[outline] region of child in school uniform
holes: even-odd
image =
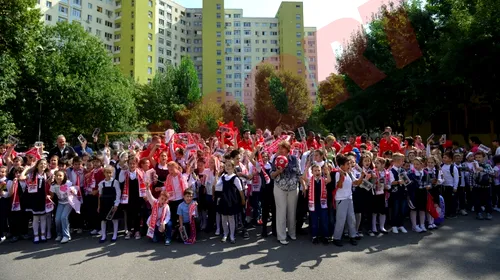
[[[457,167],[453,163],[453,153],[450,151],[448,151],[443,154],[443,164],[441,165],[441,169],[443,173],[443,196],[445,200],[446,210],[446,218],[456,218],[457,210],[457,196],[456,194],[458,190],[459,180],[459,172]]]
[[[165,240],[165,245],[168,246],[171,244],[172,236],[172,223],[170,219],[170,209],[168,205],[168,193],[165,191],[160,192],[158,199],[154,198],[149,187],[146,190],[147,199],[151,207],[151,214],[148,219],[146,223],[148,226],[147,236],[152,239],[152,241],[156,243],[163,236]]]
[[[371,236],[375,236],[379,233],[386,234],[388,233],[385,227],[386,217],[388,202],[388,198],[390,187],[390,182],[394,181],[393,175],[390,171],[385,168],[388,160],[379,156],[375,161],[375,166],[376,168],[374,177],[376,178],[375,185],[375,194],[373,198],[372,213],[372,232]],[[377,215],[379,219],[379,230],[377,230]]]
[[[0,166],[0,243],[2,243],[6,240],[6,236],[5,235],[7,232],[7,218],[9,210],[8,208],[9,206],[8,192],[7,185],[7,167],[5,166]]]
[[[178,219],[177,212],[178,205],[183,202],[183,195],[184,191],[188,188],[188,184],[187,180],[189,176],[191,167],[189,165],[186,169],[186,173],[182,173],[182,169],[180,165],[173,161],[167,162],[168,173],[162,190],[166,190],[169,195],[169,205],[171,213],[171,218],[174,230],[177,226]]]
[[[47,175],[45,171],[47,168],[47,161],[44,159],[40,159],[36,163],[33,169],[27,176],[23,176],[20,178],[26,185],[26,211],[33,213],[33,229],[34,237],[33,242],[36,244],[46,241],[46,222],[47,214],[53,210],[54,206],[50,199],[49,190],[49,185],[47,182]]]
[[[341,239],[346,221],[347,221],[350,239],[350,243],[355,246],[357,245],[356,237],[357,237],[355,216],[354,211],[354,207],[352,197],[352,188],[359,185],[365,177],[365,173],[363,172],[358,180],[355,180],[351,168],[353,164],[350,159],[342,155],[338,155],[336,159],[340,169],[335,176],[335,195],[336,221],[333,239],[333,244],[337,246],[343,246]]]
[[[476,219],[481,220],[492,220],[491,189],[491,183],[494,176],[495,172],[491,166],[487,162],[487,158],[485,153],[481,151],[477,151],[474,156],[477,162],[477,166],[475,167],[474,182],[474,189],[476,201],[474,206],[476,214]],[[484,211],[481,209],[484,205]]]
[[[444,180],[442,172],[439,167],[437,157],[432,155],[427,158],[426,163],[427,167],[423,170],[428,175],[431,187],[429,191],[433,198],[434,205],[436,206],[440,204],[439,196],[440,196],[439,188],[442,184]],[[437,229],[437,225],[434,222],[434,218],[427,212],[427,217],[428,229],[432,230]]]
[[[241,181],[235,173],[235,162],[229,159],[226,159],[224,167],[226,173],[220,177],[216,185],[215,190],[216,192],[220,192],[217,196],[217,200],[216,202],[218,211],[222,216],[223,236],[221,240],[222,243],[226,243],[228,235],[230,236],[230,241],[233,245],[235,242],[235,231],[236,227],[235,220],[235,215],[240,215],[242,207],[245,205],[245,198]]]
[[[465,163],[461,162],[463,161],[463,155],[460,153],[456,153],[453,155],[454,159],[454,163],[457,168],[458,168],[459,174],[459,182],[457,191],[458,201],[458,208],[460,215],[465,216],[469,215],[468,214],[466,210],[466,195],[468,183],[466,176],[467,172],[468,174],[468,169]]]
[[[326,164],[324,165],[323,174],[327,174],[325,179],[322,175],[322,171],[320,166],[314,163],[311,167],[312,175],[309,180],[308,191],[308,204],[313,245],[319,243],[321,236],[321,239],[324,244],[328,244],[328,216],[327,191],[326,184],[331,183],[330,171]]]
[[[85,175],[83,203],[82,206],[82,211],[84,222],[89,230],[91,235],[97,235],[100,227],[99,214],[97,213],[98,201],[98,183],[105,179],[102,165],[104,160],[102,156],[94,156],[91,161],[92,163],[92,169],[89,169]]]
[[[416,157],[413,162],[414,168],[408,175],[408,176],[412,183],[408,187],[408,202],[410,210],[410,218],[412,225],[412,230],[418,233],[427,231],[425,225],[425,221],[426,215],[428,190],[430,190],[431,186],[428,175],[424,172],[424,161],[420,157]],[[417,222],[417,211],[419,217],[420,223]]]
[[[404,155],[399,153],[395,153],[392,157],[392,167],[389,171],[393,174],[394,181],[391,181],[391,190],[390,199],[392,207],[391,224],[392,222],[392,232],[396,234],[400,232],[403,233],[408,233],[404,226],[404,219],[406,211],[407,204],[406,193],[406,187],[401,174],[405,171],[401,168],[404,162]]]
[[[197,202],[193,200],[194,193],[192,189],[185,189],[183,197],[183,202],[180,203],[177,209],[177,215],[179,216],[179,220],[180,230],[183,229],[180,227],[183,227],[187,236],[183,237],[188,240],[184,240],[185,244],[194,244],[196,237],[196,228],[195,219],[194,219],[197,215]]]
[[[81,203],[83,203],[82,191],[85,181],[85,177],[83,163],[81,157],[75,156],[72,160],[72,166],[67,169],[66,173],[66,177],[71,183],[73,188],[77,189],[77,196]],[[71,212],[69,219],[70,219],[72,228],[76,231],[77,234],[81,234],[83,231],[84,220],[82,215],[78,214],[75,212]]]
[[[99,197],[98,204],[97,212],[99,213],[99,217],[101,221],[101,236],[100,243],[104,243],[107,238],[106,233],[107,235],[106,229],[108,218],[108,214],[110,214],[110,211],[114,211],[114,214],[111,218],[113,225],[113,234],[111,242],[116,242],[117,238],[118,230],[118,219],[121,211],[117,211],[121,198],[121,193],[120,186],[118,180],[113,178],[114,172],[114,168],[109,166],[104,168],[105,179],[98,184]]]
[[[10,229],[11,237],[12,235],[11,242],[13,243],[18,241],[21,236],[23,236],[23,239],[27,239],[28,225],[28,214],[25,210],[25,198],[23,198],[26,184],[22,183],[21,177],[24,169],[25,168],[21,166],[17,166],[10,169],[13,176],[12,180],[8,180],[7,185],[7,196],[10,200],[8,220]]]

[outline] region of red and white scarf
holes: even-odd
[[[150,238],[153,238],[157,220],[158,216],[159,203],[157,199],[153,205],[149,223],[148,228],[147,236]],[[161,223],[163,223],[167,215],[167,211],[169,211],[167,202],[163,205],[163,209],[161,217]]]
[[[174,179],[174,175],[169,174],[165,182],[165,187],[167,192],[169,196],[169,200],[172,201],[175,199],[175,194]],[[184,192],[187,188],[187,183],[185,179],[182,175],[183,174],[179,172],[175,177],[176,177],[178,181],[181,188],[181,194],[182,196]]]
[[[31,177],[35,177],[33,178],[29,178],[26,180],[26,184],[28,193],[37,193],[38,191],[38,175],[36,174],[33,176],[28,176]]]
[[[13,191],[13,195],[11,211],[19,211],[21,210],[20,201],[18,190],[18,181],[16,177],[13,181],[12,185]]]
[[[385,185],[388,185],[390,181],[390,174],[388,170],[380,171],[377,170],[375,173],[376,175],[376,189],[375,193],[378,194],[383,194],[380,192],[384,192],[385,190]],[[384,186],[381,186],[380,183],[381,179],[380,174],[382,172],[384,172]],[[380,188],[383,188],[381,191]]]
[[[260,159],[256,166],[253,167],[253,176],[251,184],[252,188],[252,192],[260,192],[263,183],[262,182],[260,174],[262,173],[264,177],[266,185],[270,183],[270,179],[268,175],[263,169],[264,164],[262,163],[262,159]]]
[[[315,211],[315,179],[313,175],[310,180],[309,189],[309,201],[308,203],[309,207],[309,211]],[[327,193],[325,180],[322,176],[320,179],[321,187],[321,193],[320,202],[322,210],[327,208]]]
[[[121,204],[128,204],[129,196],[130,175],[130,171],[126,171],[125,178],[125,183],[123,191],[121,197]],[[136,175],[136,179],[138,180],[139,188],[139,194],[140,198],[145,196],[146,186],[144,180],[144,175],[143,171],[139,169],[135,169]]]
[[[77,197],[80,202],[80,203],[84,203],[83,202],[81,191],[81,177],[84,176],[83,170],[82,169],[78,170],[72,169],[72,170],[75,174],[76,178],[74,186],[76,188],[77,192]],[[84,180],[85,182],[85,177]]]
[[[196,241],[196,222],[195,220],[196,216],[197,204],[192,202],[189,207],[190,222],[190,226],[191,230],[190,231],[190,235],[188,239],[183,243],[188,244],[194,244]]]

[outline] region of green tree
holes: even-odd
[[[272,76],[270,79],[269,84],[269,89],[271,97],[272,102],[277,111],[281,114],[287,114],[288,112],[288,104],[287,95],[285,90],[280,80],[281,79],[276,76]]]
[[[7,106],[6,102],[15,98],[17,86],[22,86],[22,78],[26,75],[32,75],[36,72],[35,67],[35,62],[38,55],[39,42],[43,25],[40,19],[41,14],[39,10],[35,8],[36,0],[18,0],[14,1],[4,0],[0,0],[0,70],[0,137],[4,137],[8,135],[17,133],[19,129],[14,122],[12,112],[13,110]]]
[[[211,103],[205,104],[199,103],[190,110],[187,119],[185,127],[186,131],[198,133],[204,138],[208,138],[214,134],[218,128],[218,122],[223,121],[223,112],[221,107],[216,103]]]
[[[124,77],[118,68],[114,66],[108,53],[99,39],[86,33],[81,26],[76,24],[59,23],[55,26],[43,28],[41,46],[34,65],[34,73],[25,73],[21,78],[16,94],[16,98],[8,101],[9,108],[12,108],[13,118],[22,138],[31,143],[37,139],[38,127],[41,123],[42,140],[47,143],[51,143],[58,134],[75,135],[89,133],[96,127],[100,127],[102,131],[117,131],[133,129],[136,124],[137,118],[137,112],[134,105],[135,86],[134,82]]]
[[[178,104],[182,104],[188,107],[192,107],[201,101],[201,92],[199,86],[198,74],[197,73],[193,62],[188,56],[184,56],[181,60],[180,64],[175,70],[174,80],[176,100]]]

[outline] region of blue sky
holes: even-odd
[[[304,2],[304,14],[305,26],[310,26],[320,28],[337,19],[346,17],[361,20],[357,8],[361,5],[368,1],[366,0],[305,0],[296,2]],[[240,8],[244,10],[244,16],[251,17],[274,17],[277,10],[278,10],[281,0],[225,0],[225,8]],[[202,7],[203,0],[176,0],[176,2],[186,7],[195,8]]]

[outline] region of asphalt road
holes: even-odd
[[[237,239],[236,245],[219,243],[219,238],[202,236],[196,245],[173,244],[169,247],[148,242],[145,238],[141,240],[129,240],[119,239],[117,243],[98,244],[97,237],[77,237],[70,243],[62,245],[51,242],[35,245],[28,241],[21,241],[15,244],[6,243],[0,244],[0,280],[32,279],[72,279],[93,280],[100,279],[113,280],[166,278],[167,279],[279,279],[283,277],[290,279],[438,279],[500,279],[500,215],[496,214],[494,221],[477,221],[472,216],[449,220],[439,230],[422,234],[413,233],[375,237],[365,237],[356,247],[346,244],[341,248],[330,245],[313,245],[305,235],[287,246],[281,246],[274,238],[260,239],[256,237],[258,230],[252,230],[250,240]]]

